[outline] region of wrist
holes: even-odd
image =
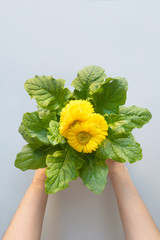
[[[120,173],[123,173],[128,171],[126,167],[123,162],[118,162],[114,160],[110,159],[106,159],[106,163],[109,168],[109,176],[111,177],[112,175],[116,175]]]
[[[109,177],[112,178],[115,176],[119,175],[123,175],[128,172],[128,171],[127,167],[123,164],[119,163],[121,164],[119,164],[112,166],[109,167]]]
[[[43,186],[45,185],[45,179],[47,178],[45,172],[45,168],[41,169],[36,170],[33,178],[32,183],[36,185]]]
[[[45,185],[45,181],[43,181],[40,179],[33,178],[31,185],[35,186],[36,187],[43,187],[44,189]]]
[[[30,189],[31,187],[32,191],[39,193],[43,193],[41,194],[48,196],[45,191],[45,183],[43,182],[44,183],[37,181],[32,181],[31,186],[30,184]]]

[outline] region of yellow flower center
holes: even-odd
[[[88,143],[90,139],[90,134],[86,132],[80,132],[77,136],[78,141],[80,144],[84,144],[84,145]]]

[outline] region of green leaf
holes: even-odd
[[[49,132],[47,136],[49,140],[49,142],[53,145],[59,144],[59,143],[63,144],[67,142],[66,141],[65,138],[61,135],[59,131],[59,127],[60,123],[56,121],[52,120],[51,120],[49,124],[49,129],[48,127]]]
[[[38,76],[36,75],[35,77],[26,81],[24,86],[26,90],[31,97],[31,98],[35,98],[39,106],[43,108],[54,109],[60,109],[64,106],[66,101],[70,98],[72,94],[68,88],[64,88],[64,86],[65,80],[61,79],[55,79],[51,76]]]
[[[74,180],[79,176],[79,172],[78,169],[80,169],[85,161],[81,158],[81,155],[68,145],[68,149],[61,151],[57,151],[52,155],[48,155],[47,158],[46,162],[48,167],[46,170],[47,180],[46,178],[45,185],[46,193],[56,193],[56,192],[66,188],[69,186],[69,182]]]
[[[109,77],[110,78],[105,78],[105,81],[104,81],[100,83],[98,83],[96,82],[90,85],[90,95],[91,95],[100,87],[104,84],[105,84],[113,80],[113,78]]]
[[[41,107],[37,105],[38,111],[38,115],[40,119],[43,119],[48,121],[53,120],[57,120],[57,114],[54,110],[50,110],[42,108]]]
[[[141,128],[144,124],[148,123],[152,116],[150,112],[145,108],[138,107],[134,105],[129,107],[121,106],[119,109],[119,113],[117,114],[112,114],[110,115],[106,114],[104,115],[105,119],[107,122],[109,127],[114,131],[118,133],[124,133],[131,132],[133,128]]]
[[[131,163],[135,162],[142,159],[142,150],[139,143],[136,142],[132,134],[123,134],[109,133],[112,132],[113,131],[109,131],[109,132],[108,138],[103,141],[99,147],[96,153],[99,158],[106,159],[111,159],[120,162],[125,162],[127,161]]]
[[[49,126],[49,122],[48,122],[45,120],[39,118],[38,113],[39,112],[34,112],[30,113],[26,113],[23,115],[23,119],[21,124],[19,128],[19,131],[25,140],[29,143],[39,145],[45,144],[49,144],[49,141],[47,137],[47,127]]]
[[[117,133],[124,133],[129,131],[128,127],[131,122],[130,119],[128,119],[125,115],[121,114],[115,114],[111,113],[111,115],[105,114],[104,117],[107,123],[109,128],[110,128]]]
[[[17,154],[15,162],[15,166],[23,171],[30,169],[35,169],[42,168],[46,167],[46,157],[48,154],[52,154],[55,151],[61,148],[59,147],[55,147],[51,145],[44,145],[39,147],[35,147],[29,144],[28,144],[23,147],[21,152]]]
[[[95,104],[94,105],[95,111],[103,115],[107,113],[108,114],[114,113],[118,113],[119,106],[125,104],[126,98],[126,93],[128,88],[128,84],[126,79],[124,78],[116,78],[111,81],[103,83],[92,95],[93,100]]]
[[[85,184],[87,188],[96,194],[99,194],[103,192],[105,186],[107,181],[108,167],[105,162],[104,160],[93,155],[87,155],[83,166],[80,170],[80,177],[82,178],[84,186]]]
[[[77,73],[77,76],[73,81],[71,85],[76,88],[75,89],[73,94],[76,98],[81,99],[86,99],[89,97],[90,91],[93,91],[93,88],[97,88],[99,85],[99,84],[103,82],[106,75],[101,67],[93,65],[91,65],[84,68]]]
[[[119,113],[124,115],[126,119],[127,120],[131,120],[124,126],[126,130],[130,131],[134,128],[140,128],[145,124],[149,122],[152,117],[151,113],[149,112],[147,108],[142,108],[134,105],[129,107],[121,106],[119,110]]]

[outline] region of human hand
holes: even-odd
[[[38,185],[36,184],[44,186],[45,180],[47,178],[45,172],[46,168],[41,168],[36,170],[33,178],[32,183]]]
[[[106,159],[106,163],[109,168],[109,175],[111,175],[113,173],[118,171],[118,172],[122,170],[127,170],[126,165],[125,167],[124,163],[118,162],[111,159]]]

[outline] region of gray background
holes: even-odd
[[[101,66],[105,69],[108,76],[122,76],[128,79],[129,87],[126,105],[136,105],[149,108],[153,116],[149,124],[133,132],[136,139],[141,145],[143,150],[143,160],[132,165],[127,164],[131,176],[139,192],[158,226],[160,227],[160,211],[159,207],[160,199],[160,153],[159,149],[160,137],[159,123],[160,115],[159,111],[160,95],[160,69],[159,65],[160,47],[160,23],[160,1],[76,1],[56,2],[49,0],[29,0],[25,1],[17,0],[12,1],[6,0],[0,2],[0,123],[1,129],[0,156],[0,237],[4,233],[24,194],[31,182],[34,171],[23,172],[13,166],[15,157],[25,143],[18,131],[23,113],[35,111],[36,107],[35,101],[30,99],[24,89],[24,81],[36,75],[52,75],[56,78],[66,78],[66,86],[70,87],[71,81],[75,78],[78,71],[85,66],[93,64]],[[79,178],[65,190],[49,197],[43,228],[42,240],[67,240],[74,239],[79,240],[83,239],[102,240],[123,240],[123,232],[112,186],[109,180],[104,192],[98,197],[84,187]]]

